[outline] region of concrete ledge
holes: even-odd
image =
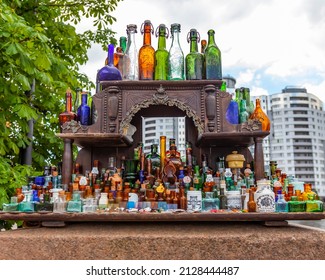
[[[97,260],[112,259],[121,260],[150,259],[179,260],[192,259],[249,260],[255,259],[260,260],[297,260],[301,259],[318,260],[325,260],[325,231],[291,225],[283,227],[267,227],[255,222],[225,222],[176,223],[72,223],[63,228],[25,228],[12,231],[0,232],[0,260],[59,260],[72,259]]]

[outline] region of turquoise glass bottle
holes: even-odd
[[[66,212],[82,212],[82,202],[80,197],[80,193],[79,192],[75,192],[74,191],[72,200],[68,201],[67,208]]]
[[[215,35],[215,31],[211,29],[208,32],[208,43],[204,53],[205,63],[205,69],[206,79],[218,80],[222,80],[222,73],[221,56],[221,52],[217,45],[216,46],[214,35]]]
[[[191,29],[189,33],[188,32],[188,37],[187,39],[190,44],[190,53],[186,55],[185,61],[185,65],[186,79],[189,80],[201,80],[203,77],[203,70],[204,56],[202,53],[198,52],[198,42],[200,42],[200,38],[199,34],[196,29]]]
[[[175,23],[171,25],[171,31],[172,41],[168,57],[168,68],[169,66],[168,75],[168,80],[184,80],[185,78],[184,59],[184,55],[180,45],[179,38],[180,31],[181,29],[181,25],[177,23]]]
[[[283,195],[281,190],[279,190],[277,194],[277,200],[275,206],[275,211],[278,212],[288,212],[289,210],[289,206],[287,201],[285,200],[284,195]]]
[[[168,52],[166,49],[166,38],[168,38],[168,31],[167,27],[163,24],[160,24],[156,30],[156,37],[158,37],[158,47],[156,51],[155,52],[155,71],[154,76],[155,80],[167,80],[168,76]]]

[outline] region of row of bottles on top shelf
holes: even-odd
[[[202,48],[200,53],[198,49],[198,42],[200,42],[200,35],[195,28],[189,31],[187,39],[190,44],[190,51],[185,58],[179,40],[179,36],[181,29],[181,25],[177,23],[172,24],[170,28],[171,32],[172,42],[168,52],[166,48],[166,40],[169,36],[169,30],[165,24],[160,24],[155,33],[158,38],[158,47],[155,51],[151,44],[151,36],[154,32],[154,28],[150,20],[145,20],[141,27],[141,32],[143,35],[143,45],[138,52],[135,38],[137,31],[137,24],[131,24],[127,25],[127,37],[120,37],[120,46],[116,48],[116,52],[114,54],[114,46],[109,44],[108,51],[108,57],[106,60],[106,65],[97,72],[97,83],[102,81],[113,80],[192,80],[211,79],[222,80],[221,52],[215,42],[215,33],[212,29],[208,31],[208,42],[202,39]]]
[[[264,112],[261,106],[260,100],[257,97],[255,107],[250,95],[250,89],[242,87],[235,90],[236,93],[235,98],[231,100],[226,111],[226,119],[229,123],[234,124],[239,124],[247,122],[250,119],[254,120],[258,120],[261,122],[263,131],[270,131],[270,121],[268,117]],[[81,125],[90,125],[95,122],[94,111],[95,110],[93,106],[89,106],[87,101],[89,96],[89,92],[83,91],[78,92],[76,97],[78,106],[75,106],[76,114],[72,108],[72,94],[70,88],[66,92],[66,110],[59,115],[59,123],[61,128],[64,123],[74,120],[79,121]]]
[[[184,163],[180,156],[174,138],[170,140],[169,150],[166,150],[166,139],[163,135],[160,140],[160,154],[157,146],[153,144],[151,153],[145,155],[141,143],[135,149],[133,159],[121,158],[121,165],[117,169],[115,157],[109,157],[107,168],[101,168],[98,160],[94,161],[92,169],[81,173],[81,167],[77,162],[74,166],[71,182],[68,186],[60,184],[59,174],[36,177],[28,186],[17,189],[17,195],[13,197],[11,203],[3,205],[3,211],[13,211],[30,212],[35,211],[74,212],[121,211],[125,209],[132,211],[164,211],[181,209],[185,211],[207,211],[211,212],[226,211],[251,212],[323,212],[323,203],[311,189],[311,184],[305,183],[303,191],[288,178],[278,168],[274,174],[273,164],[270,169],[270,178],[259,180],[255,183],[253,164],[246,163],[246,168],[244,168],[245,159],[243,155],[233,152],[225,157],[218,157],[215,170],[210,168],[207,155],[203,155],[201,166],[197,164],[192,155],[191,145],[187,142],[186,157]]]

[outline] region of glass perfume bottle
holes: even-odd
[[[164,24],[160,24],[158,28],[156,30],[156,37],[158,37],[158,47],[156,51],[155,52],[155,68],[154,79],[157,80],[167,80],[168,72],[168,52],[166,49],[166,37],[167,39],[169,35],[168,33],[168,29]]]
[[[187,40],[190,44],[190,53],[186,55],[185,61],[185,65],[186,79],[189,80],[201,80],[203,77],[203,70],[204,56],[203,54],[198,52],[198,42],[200,42],[200,36],[196,29],[191,29],[189,33],[188,34]]]
[[[135,35],[136,32],[137,34],[137,25],[135,24],[131,24],[127,25],[127,45],[125,53],[125,59],[126,61],[125,66],[124,75],[123,79],[130,80],[138,80],[139,78],[138,52],[136,44]]]
[[[108,64],[103,67],[98,71],[97,76],[97,83],[100,84],[100,82],[104,81],[113,80],[122,80],[122,77],[120,72],[114,65],[114,46],[113,44],[109,44],[108,47]]]
[[[181,28],[181,24],[175,23],[171,25],[171,31],[172,41],[168,56],[168,80],[184,80],[185,78],[184,60],[184,56],[179,40],[179,36]]]
[[[208,32],[208,43],[204,53],[204,57],[205,71],[206,79],[213,79],[222,80],[222,75],[221,56],[221,52],[217,45],[216,46],[214,35],[215,35],[215,31],[211,29]]]
[[[150,20],[145,20],[141,27],[141,34],[143,34],[143,45],[140,49],[138,58],[139,62],[139,80],[152,80],[154,79],[155,57],[155,51],[151,44],[151,34],[153,34],[154,30],[153,26]]]

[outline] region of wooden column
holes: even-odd
[[[255,138],[254,139],[255,146],[254,155],[254,166],[255,176],[255,180],[259,180],[264,178],[264,162],[263,143],[263,138],[261,137],[257,137]]]
[[[63,138],[64,144],[64,149],[62,167],[62,184],[66,184],[68,186],[71,181],[71,177],[73,165],[73,156],[72,147],[73,141],[74,140],[65,138],[64,140]]]

